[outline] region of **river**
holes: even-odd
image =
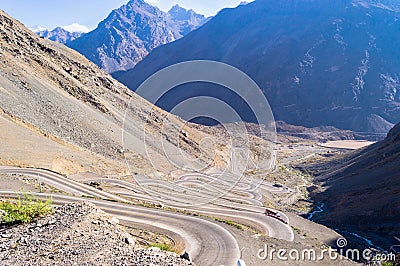
[[[334,228],[335,231],[345,234],[349,234],[353,236],[366,242],[369,247],[373,247],[378,249],[381,250],[385,250],[380,247],[374,244],[373,243],[372,241],[356,233],[351,232],[338,229]],[[307,219],[314,222],[314,218],[316,214],[321,213],[322,213],[326,210],[324,210],[325,204],[323,203],[318,203],[316,207],[316,209],[309,213],[309,214]]]

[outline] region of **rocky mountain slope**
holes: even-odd
[[[68,46],[76,50],[93,62],[109,73],[121,70],[126,70],[133,67],[147,55],[150,51],[159,46],[173,41],[180,38],[192,30],[202,25],[205,21],[205,17],[196,13],[192,10],[186,10],[178,6],[174,6],[168,13],[164,12],[142,0],[131,0],[125,5],[111,12],[109,16],[103,21],[98,26],[95,30],[68,44]]]
[[[70,32],[60,27],[56,27],[55,29],[51,30],[45,30],[36,32],[38,35],[44,38],[57,42],[64,44],[65,44],[74,40],[82,36],[83,34],[84,33],[76,32]]]
[[[394,237],[400,237],[399,219],[400,215],[400,123],[389,132],[386,139],[363,150],[354,153],[335,166],[328,164],[317,172],[318,179],[326,189],[323,193],[315,195],[317,200],[326,202],[326,211],[316,221],[346,230],[358,233],[371,239],[381,246],[387,248],[397,243]]]
[[[155,248],[151,249],[135,248],[135,239],[118,224],[118,220],[98,209],[94,205],[87,203],[76,203],[57,207],[54,214],[42,218],[30,224],[8,227],[0,226],[0,258],[3,265],[50,265],[54,264],[67,265],[76,265],[84,263],[84,265],[192,265],[189,261],[182,259],[175,253],[165,252]]]
[[[196,29],[200,26],[207,22],[209,20],[203,15],[197,14],[196,12],[191,9],[192,10],[187,10],[183,8],[178,5],[174,5],[167,13],[167,16],[178,26],[180,34],[184,36]]]
[[[192,128],[175,116],[171,116],[139,97],[78,53],[60,44],[42,39],[5,13],[0,12],[0,122],[2,126],[0,158],[0,163],[10,165],[44,167],[64,173],[71,173],[90,171],[101,174],[106,173],[113,169],[114,174],[128,175],[128,170],[124,159],[130,164],[131,172],[148,176],[157,173],[169,174],[178,168],[168,165],[167,158],[162,159],[164,152],[173,152],[177,149],[183,149],[182,158],[193,158],[200,154],[204,155],[201,160],[208,160],[214,157],[222,166],[226,160],[229,153],[221,148],[216,152],[212,145],[199,145],[204,137],[214,138],[208,134]],[[152,166],[148,154],[156,156],[160,166]],[[160,142],[164,142],[164,150],[160,149]],[[27,147],[32,148],[32,152],[26,152]],[[31,160],[33,155],[37,156],[35,160]],[[144,141],[145,129],[147,139]]]
[[[118,73],[114,76],[133,90],[154,72],[177,62],[198,59],[216,60],[228,63],[246,72],[258,83],[269,100],[277,120],[282,120],[291,124],[312,127],[324,125],[361,132],[387,133],[394,124],[400,121],[400,102],[398,72],[399,51],[400,38],[397,32],[400,14],[380,5],[365,1],[352,1],[348,0],[334,1],[296,0],[282,1],[258,0],[253,3],[222,11],[202,27],[176,42],[157,48],[133,69],[124,73]],[[228,102],[233,101],[234,106],[241,106],[240,102],[231,95],[213,86],[199,85],[194,84],[172,94],[159,105],[169,111],[178,99],[201,95],[213,95]],[[239,108],[243,113],[248,111]]]

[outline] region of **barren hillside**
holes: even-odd
[[[40,38],[3,12],[0,12],[0,120],[2,127],[2,140],[3,146],[0,152],[0,164],[7,164],[45,167],[64,173],[91,171],[102,174],[110,172],[128,173],[123,159],[127,158],[132,171],[148,176],[154,173],[153,168],[160,173],[169,174],[176,169],[167,162],[162,154],[166,151],[173,154],[179,147],[183,149],[182,158],[194,158],[201,155],[204,160],[215,160],[221,165],[225,164],[224,147],[218,146],[217,152],[210,146],[199,144],[203,138],[212,136],[185,125],[183,121],[153,106],[116,81],[78,53],[59,44]],[[158,166],[151,165],[147,158],[148,153],[159,162]],[[145,147],[144,142],[145,130],[147,139]],[[33,148],[31,153],[26,152],[27,148]],[[163,140],[163,149],[159,146]],[[34,155],[37,160],[30,160]]]

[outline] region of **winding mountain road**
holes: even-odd
[[[62,191],[69,193],[74,196],[54,194],[35,194],[42,199],[52,196],[54,204],[62,204],[70,202],[82,201],[83,196],[85,201],[90,201],[106,212],[118,218],[128,224],[138,224],[144,229],[153,230],[157,228],[164,231],[172,232],[175,237],[174,241],[182,243],[194,262],[201,265],[235,265],[240,257],[240,250],[236,240],[228,231],[219,225],[202,218],[183,215],[161,209],[153,209],[133,205],[129,199],[139,200],[144,202],[155,203],[161,202],[154,195],[150,195],[140,186],[134,183],[110,179],[102,179],[98,180],[125,189],[125,191],[112,191],[113,193],[105,192],[84,184],[72,180],[57,173],[42,169],[8,167],[0,166],[0,174],[19,175],[34,177]],[[240,180],[235,187],[221,197],[202,205],[195,205],[175,206],[169,202],[196,202],[202,195],[213,196],[226,186],[230,177],[214,174],[209,176],[201,174],[187,176],[179,181],[179,187],[150,179],[145,185],[158,186],[159,195],[168,195],[169,200],[166,205],[178,210],[183,210],[197,213],[206,216],[229,220],[251,227],[266,235],[276,238],[293,241],[294,235],[290,226],[264,214],[265,210],[260,201],[262,197],[255,187],[247,180]],[[260,189],[275,192],[284,192],[283,189],[277,188],[270,185],[263,185]],[[1,196],[14,196],[18,193],[7,191],[0,191]],[[285,221],[289,222],[287,216],[282,213],[278,212]],[[202,179],[207,182],[197,183]],[[192,186],[197,186],[193,190]]]

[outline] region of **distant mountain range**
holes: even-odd
[[[187,35],[189,33],[205,23],[210,19],[208,18],[207,18],[203,15],[198,14],[191,9],[192,10],[187,10],[183,8],[178,5],[175,5],[168,11],[167,16],[173,23],[174,24],[176,24],[179,30],[179,33],[183,36]]]
[[[394,124],[400,121],[400,93],[399,68],[400,56],[399,13],[393,11],[395,6],[389,3],[365,1],[291,0],[283,1],[258,0],[234,9],[224,9],[201,28],[190,33],[184,38],[156,49],[133,69],[122,73],[115,73],[114,76],[133,90],[148,77],[157,71],[172,64],[188,60],[203,59],[222,61],[237,67],[251,76],[260,86],[270,102],[276,118],[292,124],[310,127],[328,125],[360,132],[386,134]],[[214,86],[202,84],[193,84],[169,94],[159,105],[168,111],[178,102],[188,97],[199,95],[211,95],[232,103],[247,117],[247,110],[241,102],[223,90],[219,90]]]
[[[72,32],[68,31],[61,27],[56,27],[56,28],[52,30],[44,29],[46,30],[34,31],[40,36],[49,39],[53,41],[58,42],[64,44],[68,43],[82,36],[85,33],[79,32]]]
[[[184,36],[193,30],[204,24],[208,20],[204,16],[196,13],[192,10],[188,10],[176,5],[167,13],[166,13],[142,0],[131,0],[125,5],[111,12],[107,18],[100,23],[96,29],[71,42],[66,44],[80,53],[109,73],[117,71],[131,69],[151,51],[158,46],[174,41]]]

